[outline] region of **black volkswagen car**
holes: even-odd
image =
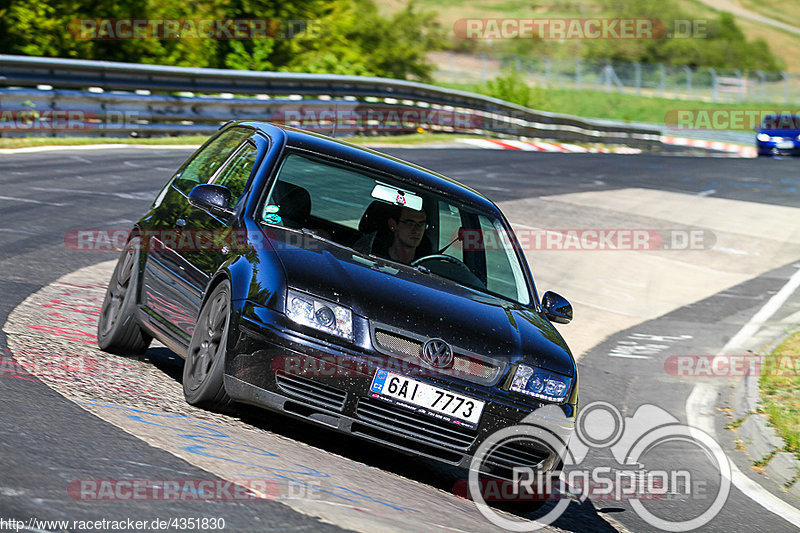
[[[105,351],[127,354],[142,353],[154,337],[184,358],[183,389],[189,404],[218,410],[235,401],[256,405],[407,452],[466,468],[479,444],[495,431],[517,424],[543,406],[564,416],[537,419],[566,444],[574,428],[578,397],[578,378],[575,360],[551,322],[567,323],[573,316],[570,304],[552,291],[539,297],[518,241],[499,209],[484,196],[448,178],[394,158],[319,135],[265,123],[231,122],[195,152],[165,185],[146,214],[135,225],[110,281],[98,325],[98,344]],[[511,444],[491,452],[490,463],[499,470],[521,465],[547,472],[558,466],[558,450]]]

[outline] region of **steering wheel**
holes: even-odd
[[[415,267],[425,262],[437,260],[444,261],[465,268],[469,269],[464,263],[455,257],[444,254],[432,254],[425,256],[421,257],[411,262],[409,266]]]
[[[474,274],[464,262],[452,256],[441,254],[431,254],[417,259],[410,264],[413,268],[426,263],[432,263],[431,267],[425,267],[431,272],[462,284],[477,288],[485,288],[485,284]],[[432,266],[438,263],[440,266],[437,268]]]

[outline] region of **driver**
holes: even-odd
[[[406,264],[411,263],[417,256],[418,248],[425,236],[425,231],[427,227],[427,216],[424,210],[417,211],[406,207],[400,207],[395,215],[388,219],[388,226],[393,235],[392,241],[385,255],[395,261]]]

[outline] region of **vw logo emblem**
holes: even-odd
[[[443,369],[452,367],[453,361],[453,354],[452,349],[448,343],[441,339],[430,339],[423,344],[421,357],[422,361],[434,368],[439,368]]]

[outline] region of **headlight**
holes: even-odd
[[[758,141],[765,142],[766,142],[770,141],[770,137],[768,134],[761,132],[763,133],[758,133],[756,137]]]
[[[293,321],[306,326],[352,340],[353,336],[353,327],[352,314],[350,310],[342,306],[310,296],[306,294],[289,289],[286,304],[286,315]]]
[[[521,364],[517,367],[509,390],[544,400],[555,402],[563,401],[569,392],[572,378],[543,369]]]

